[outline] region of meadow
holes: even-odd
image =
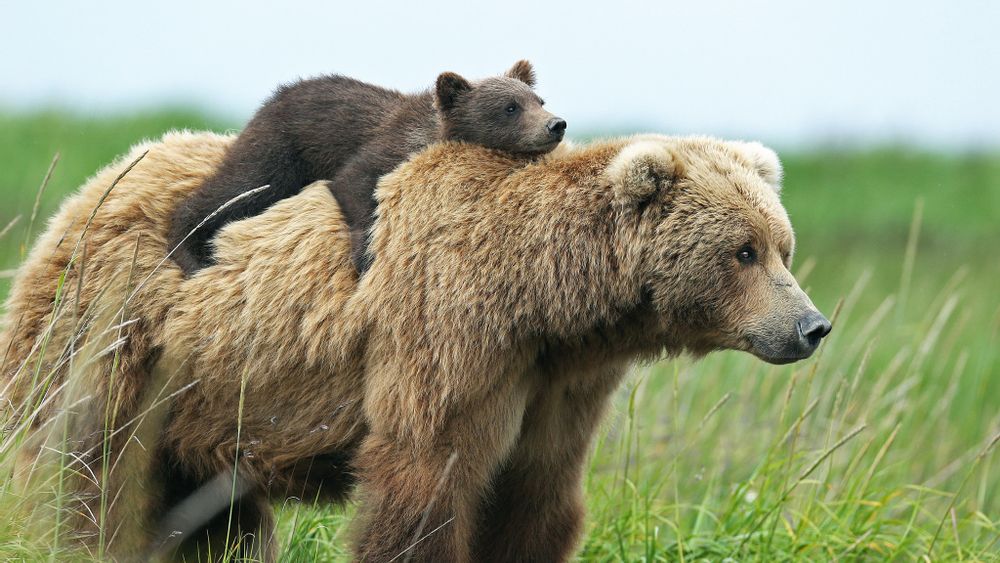
[[[783,198],[797,232],[794,273],[820,309],[834,320],[834,331],[811,360],[789,366],[769,366],[743,353],[717,353],[697,362],[684,358],[637,367],[622,389],[594,447],[586,482],[589,514],[581,561],[1000,560],[1000,401],[1000,153],[932,153],[897,146],[865,149],[780,150],[785,167]],[[127,116],[83,117],[54,111],[24,115],[0,113],[0,297],[6,293],[12,272],[63,197],[132,144],[174,128],[226,130],[237,125],[180,108]],[[281,510],[283,561],[346,561],[351,508],[314,507],[307,502],[287,502]],[[0,558],[29,560],[85,558],[82,554],[54,551],[48,538],[31,536],[17,519],[0,524]],[[11,455],[0,452],[0,516],[14,513],[18,499],[6,492]],[[37,194],[51,168],[44,192]]]

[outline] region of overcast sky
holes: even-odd
[[[421,1],[285,2],[270,4],[181,0],[146,2],[112,0],[100,2],[16,2],[0,8],[0,107],[70,106],[84,112],[131,111],[168,103],[190,103],[243,121],[278,83],[316,74],[337,72],[406,91],[427,88],[441,70],[452,70],[474,78],[500,72],[520,57],[534,61],[548,107],[568,120],[570,133],[606,129],[708,134],[759,139],[784,147],[817,142],[909,142],[928,146],[961,147],[1000,143],[1000,1],[848,0],[834,2],[772,1],[601,2]]]

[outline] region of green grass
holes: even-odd
[[[1000,258],[1000,154],[932,154],[889,148],[863,152],[837,150],[782,154],[787,172],[783,197],[798,234],[795,272],[821,310],[835,317],[835,329],[816,358],[793,366],[773,367],[738,353],[719,353],[697,363],[685,359],[638,368],[622,390],[595,447],[586,481],[589,517],[580,559],[602,561],[715,560],[911,560],[929,554],[934,560],[1000,560],[1000,462],[990,445],[1000,429]],[[0,270],[14,268],[21,256],[36,192],[56,151],[61,153],[31,232],[37,234],[63,197],[131,144],[175,127],[223,129],[232,126],[192,112],[172,111],[132,117],[83,118],[59,113],[0,117],[0,229],[19,214],[23,218],[0,242]],[[282,510],[281,528],[288,561],[347,559],[347,525],[353,510],[288,503]],[[48,559],[49,545],[25,533],[16,522],[0,525],[0,557]],[[0,296],[9,281],[0,279]]]

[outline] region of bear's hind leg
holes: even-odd
[[[175,558],[190,561],[237,561],[248,560],[266,562],[278,561],[278,547],[275,535],[275,518],[273,510],[266,498],[256,495],[246,495],[212,518],[206,525],[189,535],[174,551]]]
[[[174,461],[170,453],[164,453],[161,478],[165,488],[163,502],[169,509],[157,525],[156,539],[150,547],[149,560],[166,554],[170,560],[202,561],[240,560],[247,557],[257,561],[275,561],[277,557],[277,546],[274,540],[275,518],[267,496],[251,481],[226,471],[206,481],[196,478]]]

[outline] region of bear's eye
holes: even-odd
[[[518,108],[518,106],[516,103],[512,103],[507,106],[505,110],[507,114],[512,114],[516,112]]]
[[[757,254],[753,247],[749,245],[745,245],[739,249],[736,256],[738,261],[743,265],[747,265],[751,264],[755,262],[757,258]]]

